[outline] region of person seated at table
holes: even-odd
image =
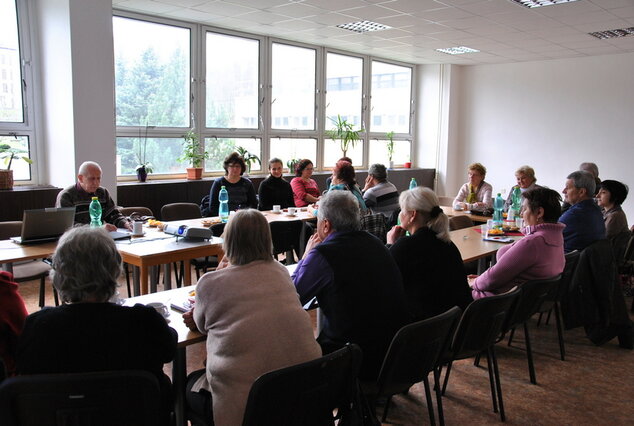
[[[562,273],[565,265],[563,230],[565,226],[558,222],[561,210],[560,206],[561,198],[557,192],[544,186],[523,193],[523,213],[524,227],[521,231],[525,236],[511,244],[502,247],[496,252],[497,263],[491,267],[479,276],[469,275],[469,283],[472,288],[473,299],[477,299],[506,292],[515,286],[520,285],[527,281],[553,278]]]
[[[468,166],[468,173],[469,181],[462,186],[454,200],[453,207],[457,207],[464,210],[472,210],[481,211],[492,207],[492,186],[488,183],[484,181],[486,174],[486,169],[481,163],[474,163]]]
[[[264,373],[321,357],[321,350],[314,338],[312,326],[309,316],[300,303],[287,269],[273,259],[270,227],[263,214],[255,210],[239,210],[226,225],[223,246],[226,258],[217,269],[204,275],[197,284],[194,309],[183,315],[185,323],[192,329],[207,334],[207,356],[206,369],[196,371],[189,376],[186,395],[190,410],[195,413],[194,424],[241,425],[249,391],[254,381]]]
[[[109,302],[116,295],[117,282],[122,270],[121,257],[113,240],[104,229],[81,226],[67,231],[60,239],[52,261],[52,281],[64,304],[58,307],[43,309],[28,316],[18,345],[17,360],[17,373],[21,375],[59,373],[75,373],[118,370],[145,370],[156,376],[161,387],[162,424],[169,423],[172,401],[171,382],[163,372],[163,365],[173,360],[176,352],[177,334],[155,309],[138,304],[130,308]]]
[[[15,358],[17,347],[18,338],[22,331],[25,320],[28,314],[23,300],[18,291],[18,284],[14,281],[12,273],[0,271],[0,378],[0,382],[5,377],[14,375],[15,371]]]
[[[294,207],[294,197],[292,189],[289,183],[282,177],[283,173],[283,162],[278,158],[272,158],[269,162],[269,177],[262,181],[259,186],[258,193],[258,210],[272,210],[273,205],[280,205],[281,208]]]
[[[597,204],[601,209],[605,223],[606,233],[606,237],[609,239],[613,238],[619,234],[624,232],[628,232],[628,224],[625,212],[622,210],[621,205],[625,200],[628,194],[628,187],[624,184],[618,181],[612,180],[603,180],[599,186],[599,190],[597,194]]]
[[[393,212],[399,208],[399,196],[398,191],[394,185],[387,180],[388,173],[384,165],[376,163],[370,166],[363,190],[362,189],[363,197],[367,207],[371,209],[374,213],[382,213],[386,218],[390,218]]]
[[[354,168],[350,162],[344,160],[340,160],[336,164],[333,170],[332,179],[328,191],[339,190],[345,190],[349,191],[354,195],[358,202],[362,213],[366,212],[367,208],[361,192],[355,178],[356,173]]]
[[[74,185],[67,187],[58,194],[56,201],[56,207],[75,207],[75,224],[89,224],[91,220],[89,212],[89,206],[94,196],[98,197],[100,203],[102,208],[102,220],[107,231],[114,231],[118,228],[124,228],[132,231],[132,224],[127,219],[116,207],[114,202],[106,188],[100,186],[102,174],[102,169],[98,163],[90,161],[86,161],[80,165],[78,172],[78,182]]]
[[[440,207],[436,194],[429,188],[417,187],[411,190],[402,192],[399,199],[400,205],[400,226],[395,226],[388,234],[387,241],[391,246],[389,250],[400,270],[409,307],[416,321],[428,318],[442,313],[456,305],[463,309],[473,300],[467,281],[467,277],[460,252],[451,240],[449,232],[449,220]],[[404,234],[409,231],[410,237]]]
[[[223,166],[226,175],[216,179],[211,187],[209,199],[209,216],[219,216],[219,193],[223,185],[228,193],[228,204],[230,212],[245,208],[257,208],[258,203],[255,191],[251,180],[242,176],[246,169],[246,164],[242,156],[236,152],[233,152],[224,159]]]
[[[320,195],[319,188],[315,180],[311,178],[314,168],[312,161],[308,159],[302,159],[297,163],[295,172],[296,177],[291,180],[291,185],[294,196],[294,202],[296,207],[304,207],[310,204],[319,201]]]
[[[324,320],[317,340],[325,353],[333,352],[349,342],[358,344],[363,349],[363,360],[359,376],[363,380],[376,380],[386,352],[396,332],[411,321],[411,316],[407,308],[400,271],[394,260],[380,240],[367,232],[360,230],[360,213],[357,199],[348,191],[331,191],[322,197],[318,210],[317,233],[311,236],[304,255],[298,264],[292,278],[303,305],[316,296]]]
[[[332,176],[328,176],[325,183],[326,191],[325,189],[324,193],[327,192],[331,185],[333,176],[331,175]],[[346,161],[350,163],[351,164],[353,163],[352,159],[349,157],[345,156],[338,159],[337,162],[342,161]]]
[[[595,192],[593,195],[595,198],[598,194],[599,186],[601,184],[601,180],[599,177],[599,171],[598,167],[595,163],[591,162],[584,162],[579,165],[578,170],[585,171],[589,173],[593,176],[595,184]],[[566,212],[570,208],[571,204],[564,200],[562,207],[562,214]]]
[[[605,226],[603,216],[599,208],[595,203],[594,197],[595,191],[595,179],[593,175],[585,171],[576,171],[568,175],[565,187],[562,191],[564,195],[564,200],[571,206],[561,216],[559,221],[567,226],[563,230],[564,240],[564,250],[567,252],[584,249],[595,241],[605,238]]]
[[[508,211],[513,201],[513,192],[515,188],[519,187],[522,193],[535,188],[540,187],[536,182],[535,172],[533,168],[527,165],[523,165],[515,171],[516,183],[510,190],[504,206],[505,211]]]

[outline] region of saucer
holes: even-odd
[[[146,236],[145,235],[144,231],[143,233],[137,234],[132,234],[131,232],[130,236],[132,237],[136,237],[135,238]]]
[[[292,214],[287,212],[288,213],[284,213],[285,216],[289,217],[293,217],[297,216],[297,213]]]
[[[280,214],[282,213],[281,209],[280,211],[275,211],[271,210],[270,213],[275,214]]]

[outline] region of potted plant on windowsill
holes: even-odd
[[[202,178],[202,173],[203,169],[202,166],[204,160],[209,158],[209,153],[205,150],[203,148],[197,133],[196,134],[192,128],[182,137],[184,138],[183,147],[183,152],[178,161],[183,162],[187,162],[192,166],[187,168],[187,180],[198,180]]]
[[[139,140],[138,153],[137,151],[136,155],[138,163],[135,170],[137,175],[138,182],[145,182],[147,178],[148,174],[153,173],[153,165],[146,160],[147,140],[147,125],[146,127],[146,134],[145,138]]]
[[[258,156],[249,152],[247,149],[240,146],[239,145],[236,149],[236,150],[244,160],[246,164],[247,168],[246,174],[248,175],[251,171],[252,163],[258,162],[256,163],[261,164]]]
[[[334,128],[325,132],[334,141],[339,140],[343,158],[347,156],[347,151],[352,147],[353,149],[356,143],[361,139],[360,134],[364,129],[354,130],[354,124],[348,122],[339,115],[337,115],[337,119],[329,118],[334,123]]]
[[[289,173],[294,176],[296,165],[302,160],[298,158],[294,158],[289,160],[288,160],[286,164],[289,170]]]
[[[387,148],[389,165],[389,169],[393,169],[394,167],[393,157],[394,151],[394,143],[393,136],[394,138],[394,133],[395,132],[391,131],[386,133],[387,143]]]
[[[0,158],[4,158],[4,164],[7,166],[6,169],[0,169],[0,189],[12,189],[14,181],[13,178],[13,170],[11,170],[12,161],[15,159],[19,159],[23,160],[29,164],[32,164],[32,160],[26,155],[20,155],[23,154],[28,154],[28,152],[18,148],[14,148],[7,144],[2,144],[0,147]]]

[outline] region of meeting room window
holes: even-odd
[[[314,138],[295,138],[273,137],[270,141],[270,158],[277,158],[281,159],[285,169],[287,169],[287,174],[294,177],[294,170],[289,168],[289,163],[294,160],[299,160],[307,158],[312,160],[315,164],[317,149],[317,140]],[[265,162],[264,170],[267,170],[268,166],[268,162]]]
[[[0,0],[0,160],[0,167],[6,170],[11,154],[15,154],[10,166],[12,167],[14,184],[21,184],[32,183],[36,181],[35,168],[21,157],[37,162],[34,140],[35,133],[34,118],[37,107],[33,101],[29,33],[28,29],[29,23],[27,6],[26,2],[18,2],[14,0]]]
[[[266,159],[264,169],[262,168],[261,161],[262,157],[261,150],[261,139],[253,137],[251,138],[229,138],[211,137],[205,139],[205,148],[209,154],[209,158],[205,163],[205,172],[221,172],[221,174],[225,174],[223,167],[224,159],[233,152],[240,152],[250,168],[246,173],[255,172],[259,172],[266,169]]]
[[[371,110],[372,124],[369,132],[393,132],[403,134],[410,134],[411,102],[412,68],[374,60],[372,64]]]

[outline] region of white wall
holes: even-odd
[[[451,107],[459,119],[450,121],[449,133],[458,135],[450,149],[462,163],[451,169],[446,180],[448,194],[455,194],[466,179],[466,165],[477,160],[487,166],[488,172],[486,180],[492,184],[495,192],[508,191],[514,183],[514,172],[517,167],[527,164],[535,168],[538,183],[561,191],[568,173],[575,170],[582,161],[597,162],[601,179],[615,179],[628,184],[633,190],[623,206],[629,218],[630,227],[634,222],[634,54],[606,56],[511,64],[457,67],[452,74],[452,98],[459,99],[458,105],[454,102]]]

